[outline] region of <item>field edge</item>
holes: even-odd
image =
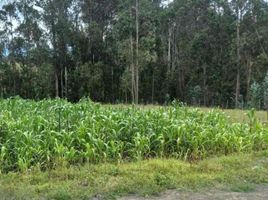
[[[64,200],[79,199],[83,200],[98,197],[101,199],[115,199],[121,196],[126,196],[130,194],[134,194],[140,196],[146,196],[157,195],[166,190],[173,189],[185,191],[195,191],[207,189],[212,189],[227,190],[237,192],[248,192],[253,191],[256,185],[268,184],[268,151],[264,151],[247,154],[238,154],[209,158],[196,163],[191,163],[173,159],[154,159],[137,162],[114,164],[105,163],[96,165],[70,166],[63,166],[53,170],[42,172],[36,167],[26,173],[12,173],[0,175],[0,193],[1,199],[47,199]]]

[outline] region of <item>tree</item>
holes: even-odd
[[[39,99],[49,97],[59,97],[66,98],[71,101],[77,101],[84,96],[90,96],[93,100],[112,103],[118,102],[147,103],[165,103],[167,95],[169,100],[178,99],[189,104],[199,104],[205,106],[211,106],[234,107],[244,100],[249,104],[252,99],[253,80],[257,83],[263,82],[268,67],[268,2],[264,0],[232,0],[228,1],[216,0],[174,0],[169,4],[165,4],[160,0],[19,0],[9,1],[0,8],[0,81],[1,93],[3,97],[19,95],[25,98]]]

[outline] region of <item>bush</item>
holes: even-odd
[[[264,96],[264,104],[267,110],[268,108],[268,71],[263,82]]]
[[[251,85],[250,90],[250,107],[258,109],[262,108],[261,107],[262,94],[262,90],[261,85],[256,82],[255,82]]]

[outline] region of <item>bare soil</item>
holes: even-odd
[[[157,197],[146,198],[138,197],[133,196],[120,198],[120,200],[268,200],[268,186],[258,186],[255,191],[251,192],[233,192],[213,190],[202,192],[186,192],[172,191],[168,191],[164,193]]]

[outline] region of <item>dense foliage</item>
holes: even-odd
[[[62,100],[45,100],[38,102],[16,98],[7,100],[0,100],[1,109],[0,118],[0,166],[2,171],[19,170],[26,170],[34,166],[38,166],[45,170],[63,162],[73,164],[90,162],[94,163],[107,161],[114,162],[137,160],[156,157],[169,157],[193,160],[201,159],[213,155],[227,154],[235,152],[248,152],[268,148],[268,129],[257,121],[252,110],[249,114],[250,124],[230,123],[224,114],[218,111],[203,112],[197,109],[187,108],[175,102],[172,106],[149,109],[142,109],[135,107],[123,107],[103,106],[85,99],[76,104],[72,104]]]
[[[188,104],[215,105],[229,107],[251,105],[251,85],[255,82],[262,86],[268,67],[268,6],[266,0],[175,0],[168,4],[161,0],[27,0],[6,0],[0,2],[0,92],[2,97],[8,97],[18,95],[24,98],[39,99],[50,97],[65,97],[72,101],[77,101],[82,97],[87,96],[96,101],[109,102],[121,102],[162,103],[175,98]],[[264,103],[263,92],[257,100],[263,108]]]

